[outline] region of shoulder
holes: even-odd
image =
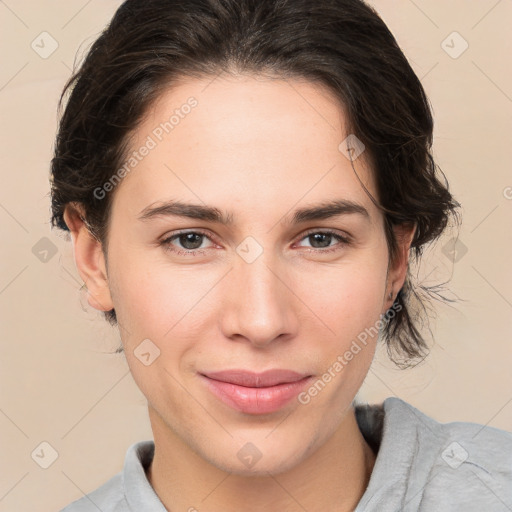
[[[122,481],[122,473],[120,472],[111,478],[100,487],[68,505],[59,512],[98,512],[99,509],[103,512],[120,512],[129,511],[125,498]]]
[[[127,449],[123,470],[116,474],[105,483],[96,489],[65,507],[60,512],[100,512],[130,512],[134,510],[160,511],[164,510],[146,477],[145,469],[151,461],[154,453],[154,441],[140,441],[133,444]]]
[[[467,422],[441,423],[398,398],[388,398],[383,405],[384,411],[389,420],[388,426],[400,432],[400,425],[407,425],[409,430],[413,432],[415,455],[412,460],[409,477],[413,483],[416,475],[421,475],[422,485],[418,506],[418,510],[429,510],[442,502],[447,507],[442,510],[458,510],[463,505],[469,510],[484,510],[503,510],[512,509],[512,433],[485,425]],[[386,431],[386,419],[383,430]]]
[[[441,456],[449,467],[460,466],[465,463],[477,465],[489,470],[498,468],[502,468],[510,473],[512,469],[512,433],[507,431],[480,424],[468,422],[459,422],[441,423],[406,402],[394,397],[385,400],[383,405],[384,413],[395,426],[398,422],[407,424],[416,430],[418,442],[427,444],[433,448],[442,449]]]

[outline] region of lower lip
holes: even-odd
[[[253,388],[211,379],[203,375],[199,375],[207,385],[210,391],[226,404],[242,412],[249,414],[266,414],[278,411],[299,394],[304,387],[308,384],[312,377],[307,377],[298,381],[290,383],[285,383],[269,387]]]

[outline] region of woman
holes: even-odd
[[[370,367],[378,341],[386,343],[391,357],[400,365],[410,365],[427,356],[427,346],[418,327],[423,306],[409,274],[409,255],[419,259],[425,246],[439,237],[460,206],[439,177],[431,152],[433,123],[425,92],[389,30],[373,9],[360,0],[302,2],[295,0],[128,0],[121,6],[64,90],[71,93],[61,120],[52,165],[52,224],[71,233],[77,267],[88,291],[88,302],[119,328],[122,344],[133,378],[146,397],[154,441],[139,441],[128,449],[124,469],[98,489],[66,507],[64,511],[292,511],[505,510],[512,507],[512,433],[470,423],[441,424],[396,397],[374,406],[360,405],[355,397]]]

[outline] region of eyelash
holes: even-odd
[[[175,249],[170,243],[182,235],[191,234],[195,234],[203,236],[214,242],[208,234],[200,230],[194,230],[192,231],[182,231],[171,235],[160,242],[160,246],[165,246],[166,249],[178,255],[187,256],[194,256],[206,253],[206,249],[184,250]],[[332,247],[321,249],[310,248],[307,252],[325,253],[329,253],[340,250],[342,246],[350,245],[351,241],[349,237],[343,236],[336,232],[329,230],[311,230],[304,234],[299,240],[299,242],[314,234],[324,234],[331,235],[338,240],[339,244]]]

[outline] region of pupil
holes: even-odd
[[[326,234],[320,233],[316,233],[318,234],[309,235],[311,240],[310,239],[310,243],[313,239],[313,243],[310,244],[314,247],[327,247],[331,244],[330,243],[332,235],[330,234],[324,233]],[[316,242],[322,241],[322,238],[327,239],[327,243],[324,245],[316,246]]]
[[[199,248],[201,244],[201,241],[202,235],[197,234],[193,233],[185,233],[187,234],[180,235],[180,242],[185,248],[190,250]],[[193,245],[191,246],[187,245],[189,244]],[[194,243],[194,238],[196,239]]]

